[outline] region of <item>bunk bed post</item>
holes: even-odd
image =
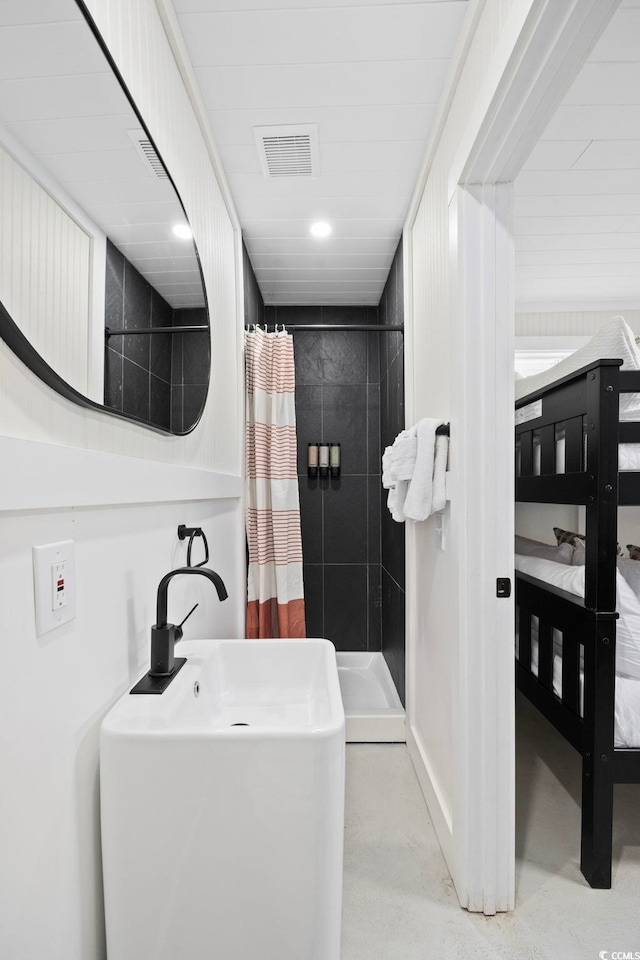
[[[611,885],[613,795],[615,768],[614,745],[615,659],[615,631],[617,614],[596,614],[594,636],[591,643],[585,644],[584,665],[584,739],[582,773],[582,795],[581,870],[591,887],[608,889]]]
[[[618,507],[619,361],[604,360],[587,373],[586,448],[586,461],[585,468],[588,480],[585,531],[586,537],[585,606],[600,611],[615,611],[616,604],[617,511]]]
[[[619,361],[604,361],[587,374],[586,461],[585,467],[588,479],[585,534],[586,538],[585,605],[596,612],[595,637],[584,647],[584,699],[581,870],[592,888],[609,888],[611,884],[612,830],[614,768],[613,741],[615,686],[615,668],[618,480],[619,404]]]

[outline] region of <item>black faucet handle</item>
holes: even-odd
[[[180,624],[175,626],[175,640],[176,642],[182,639],[183,633],[182,627],[192,614],[199,605],[199,603],[196,603],[185,617]]]

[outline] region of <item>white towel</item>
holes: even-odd
[[[436,435],[433,483],[431,513],[436,513],[442,511],[446,505],[446,472],[448,455],[449,437],[445,435]]]
[[[405,522],[404,505],[410,481],[414,471],[417,452],[416,426],[407,430],[402,431],[396,438],[393,444],[385,449],[382,459],[382,483],[384,488],[389,490],[387,505],[393,519],[397,522]]]
[[[436,436],[436,430],[444,421],[436,419],[423,419],[417,425],[400,433],[392,445],[385,449],[382,459],[382,486],[389,490],[387,504],[393,519],[397,522],[404,522],[407,518],[419,521],[445,508],[446,502],[445,480],[448,452],[448,436]]]
[[[392,446],[385,447],[382,457],[382,484],[385,489],[389,489],[395,486],[395,481],[392,475],[392,460],[393,456],[392,451]]]
[[[396,481],[406,481],[410,480],[414,472],[417,454],[417,436],[408,435],[408,431],[404,431],[396,440],[391,449],[391,470],[392,478]]]
[[[448,438],[444,436],[437,438],[440,442],[436,442],[436,430],[444,421],[426,417],[417,424],[417,453],[415,467],[404,504],[404,518],[419,521],[424,520],[433,513],[444,508],[446,501],[444,485],[448,448]]]

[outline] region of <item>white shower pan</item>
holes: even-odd
[[[337,652],[336,657],[346,723],[346,742],[406,742],[405,711],[400,700],[382,652]]]

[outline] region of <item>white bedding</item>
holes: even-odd
[[[640,443],[621,443],[619,447],[618,470],[622,472],[627,471],[640,471]],[[555,442],[555,474],[565,474],[565,439],[561,434]],[[534,437],[533,450],[533,476],[539,476],[541,472],[541,445]]]
[[[640,443],[624,443],[619,445],[619,471],[640,471]]]
[[[619,748],[640,748],[640,681],[616,675],[615,703],[614,714],[614,747]],[[556,651],[553,658],[553,688],[556,695],[561,698],[562,690],[562,654]],[[535,625],[532,621],[531,660],[531,670],[534,675],[538,676],[538,643]],[[580,716],[583,716],[583,671],[581,666],[580,685]],[[558,631],[554,631],[554,647],[562,643]]]
[[[617,609],[619,614],[616,645],[616,681],[614,741],[616,747],[640,747],[640,602],[619,571],[617,577]],[[553,561],[516,555],[515,562],[516,569],[579,596],[584,596],[584,566],[567,566]],[[553,687],[556,694],[560,697],[562,676],[561,635],[554,629]],[[537,676],[538,645],[537,632],[537,618],[532,618],[532,658],[531,669]],[[581,710],[583,675],[581,670]],[[516,654],[518,651],[518,638],[516,632]]]
[[[515,398],[519,399],[533,392],[543,389],[554,382],[601,358],[618,358],[623,361],[621,370],[640,370],[640,351],[636,345],[634,333],[621,316],[617,316],[604,323],[589,342],[565,359],[543,372],[527,378],[518,379],[515,384]],[[637,416],[640,409],[640,396],[636,394],[622,394],[620,398],[620,411]]]
[[[622,316],[614,316],[602,326],[589,342],[556,365],[531,377],[517,379],[515,386],[516,400],[544,388],[561,378],[600,358],[620,358],[623,362],[621,370],[640,370],[640,352],[633,332]],[[640,443],[619,445],[619,471],[640,471]],[[620,394],[619,409],[620,419],[626,421],[640,421],[640,393]],[[556,439],[556,473],[564,473],[564,439]],[[534,476],[540,475],[540,446],[534,443],[533,458]]]
[[[618,466],[618,471],[635,471],[640,470],[640,443],[621,443],[618,448],[619,453]],[[565,472],[565,441],[563,437],[559,437],[556,442],[556,473],[561,474]]]

